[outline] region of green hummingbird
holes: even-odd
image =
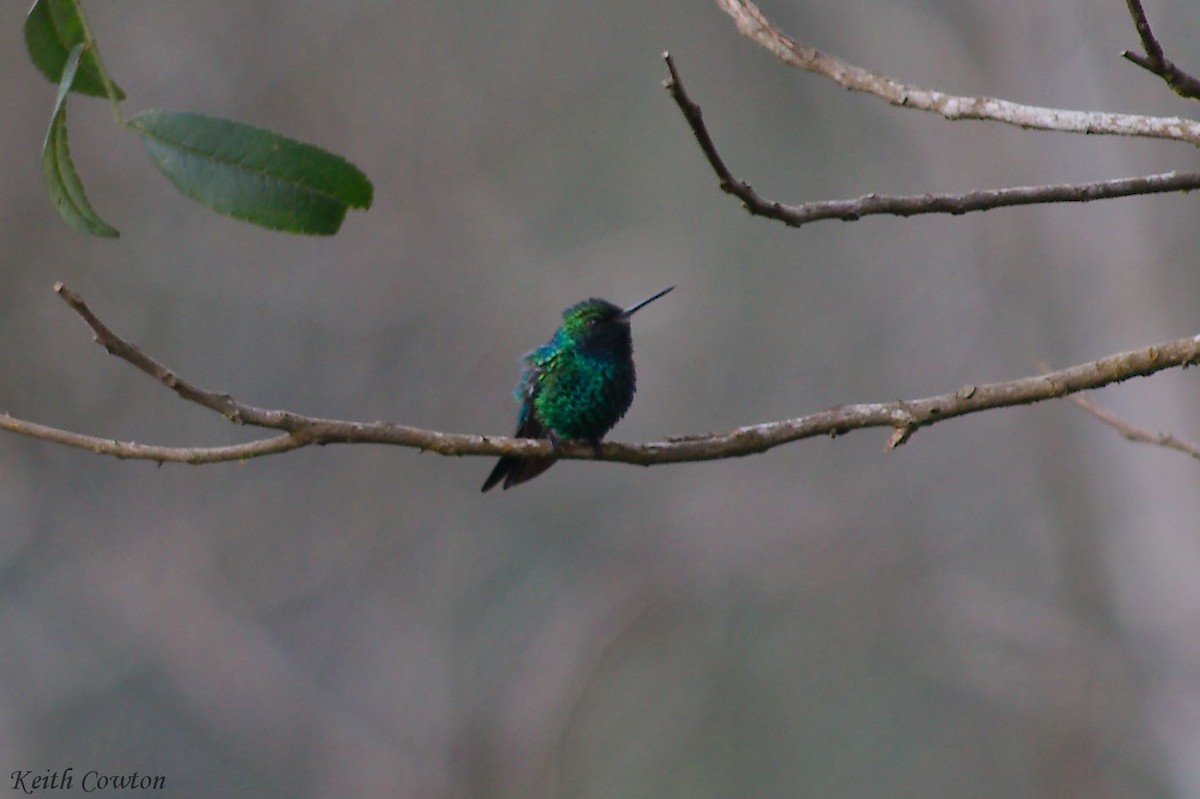
[[[629,317],[641,308],[672,291],[673,285],[625,309],[604,300],[592,298],[568,307],[562,314],[563,322],[550,340],[522,357],[522,375],[513,395],[520,405],[515,436],[521,438],[548,438],[557,450],[562,440],[584,440],[597,447],[603,437],[630,408],[636,388]],[[502,480],[505,490],[529,480],[553,466],[558,456],[526,458],[502,456],[481,488],[485,493]]]

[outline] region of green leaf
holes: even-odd
[[[116,237],[120,234],[98,215],[87,200],[82,183],[71,159],[68,143],[66,121],[66,98],[77,72],[85,45],[81,43],[73,47],[66,59],[50,125],[44,142],[42,158],[42,169],[51,201],[65,221],[75,230],[103,237]]]
[[[75,0],[36,0],[27,15],[24,27],[24,35],[28,53],[35,66],[53,83],[60,82],[71,49],[85,42],[83,23]],[[72,88],[76,92],[99,97],[107,96],[101,74],[101,68],[94,52],[89,51],[83,56]],[[125,93],[114,82],[112,86],[117,100],[125,100]]]
[[[372,202],[373,185],[359,169],[338,155],[258,127],[192,113],[151,110],[140,114],[128,122],[139,133],[152,159],[178,190],[216,211],[268,228],[297,233],[331,235],[338,230],[349,208],[368,208]]]

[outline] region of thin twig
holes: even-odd
[[[1174,92],[1182,97],[1190,99],[1200,99],[1200,80],[1179,68],[1165,57],[1163,49],[1152,30],[1140,0],[1127,0],[1127,5],[1146,54],[1144,56],[1128,50],[1121,52],[1124,58],[1144,69],[1162,78]]]
[[[182,398],[219,413],[234,423],[292,431],[304,426],[304,420],[286,412],[263,409],[237,402],[227,395],[201,389],[180,378],[170,369],[113,333],[102,321],[98,319],[80,296],[66,287],[61,281],[54,284],[54,291],[85,321],[95,334],[95,340],[111,354],[126,361],[175,392]]]
[[[558,455],[566,459],[594,459],[644,465],[723,459],[759,453],[790,442],[820,436],[835,436],[866,428],[890,428],[889,449],[904,443],[915,431],[947,419],[1001,407],[1031,404],[1178,367],[1200,363],[1200,338],[1184,338],[1042,374],[999,383],[965,386],[951,393],[908,401],[845,405],[800,417],[746,426],[725,433],[671,437],[664,441],[644,444],[603,443],[597,453],[589,442],[562,442]],[[553,453],[549,441],[441,432],[381,422],[372,423],[314,417],[283,410],[262,409],[239,402],[232,397],[195,386],[120,337],[99,320],[80,296],[59,283],[54,289],[87,324],[107,351],[141,370],[188,401],[217,412],[236,423],[282,431],[286,434],[236,446],[200,448],[151,446],[86,435],[50,427],[0,414],[0,429],[120,458],[201,464],[244,460],[308,446],[341,443],[391,444],[451,456],[544,456]]]
[[[1086,202],[1095,200],[1200,189],[1200,171],[1166,173],[1085,183],[1013,187],[973,191],[961,194],[929,194],[898,196],[870,194],[855,199],[820,201],[790,205],[767,199],[758,194],[749,183],[734,176],[719,153],[703,119],[702,111],[686,91],[672,56],[663,54],[671,77],[663,84],[680,109],[711,167],[717,176],[722,190],[740,199],[749,213],[777,220],[796,227],[823,219],[857,220],[864,216],[882,214],[906,217],[920,214],[945,213],[956,215],[1002,207],[1061,202]]]
[[[1152,444],[1185,453],[1196,459],[1200,459],[1200,444],[1190,442],[1170,434],[1152,432],[1134,425],[1122,419],[1110,411],[1103,408],[1084,395],[1076,394],[1068,398],[1081,408],[1115,429],[1121,436],[1132,442]]]
[[[802,47],[772,24],[750,0],[716,0],[718,6],[733,18],[740,32],[786,63],[830,78],[846,89],[874,94],[894,105],[937,113],[949,120],[975,119],[995,121],[1030,129],[1097,135],[1115,135],[1166,139],[1200,145],[1200,123],[1178,117],[1152,117],[1128,114],[1082,111],[1024,105],[997,98],[961,96],[902,83],[892,78],[875,73],[810,47]]]

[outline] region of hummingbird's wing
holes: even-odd
[[[515,394],[521,404],[515,438],[549,438],[550,433],[537,417],[534,399],[541,386],[542,368],[539,364],[536,350],[524,358],[525,368]],[[540,458],[521,458],[502,456],[480,490],[486,492],[503,480],[504,490],[527,481],[547,470],[557,460],[556,456]]]

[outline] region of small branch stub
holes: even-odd
[[[907,442],[915,430],[915,426],[907,425],[906,426],[896,427],[886,442],[885,449],[889,451],[895,449]]]

